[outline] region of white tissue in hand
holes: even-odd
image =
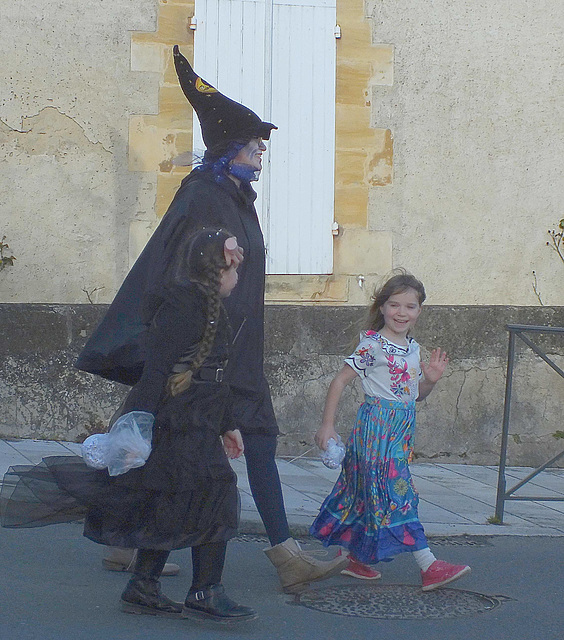
[[[95,434],[88,437],[81,445],[81,454],[87,466],[100,470],[107,467],[107,460],[109,440],[108,434]]]
[[[338,440],[331,438],[328,441],[326,450],[321,453],[321,460],[325,466],[331,469],[337,469],[341,464],[345,455],[345,447],[340,436],[337,436]]]

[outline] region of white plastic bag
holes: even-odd
[[[338,440],[331,438],[328,441],[326,450],[322,451],[321,458],[322,461],[325,466],[331,469],[337,469],[341,464],[345,456],[345,447],[340,436],[337,436]]]
[[[81,447],[82,457],[87,465],[97,469],[107,468],[110,476],[120,475],[134,468],[143,466],[151,453],[152,427],[154,422],[154,416],[150,413],[139,411],[132,411],[117,419],[108,434],[96,434],[86,439]]]

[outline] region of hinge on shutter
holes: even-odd
[[[340,39],[341,37],[341,28],[339,24],[336,24],[334,30],[334,36],[336,39]]]
[[[192,16],[190,20],[189,27],[192,30],[196,30],[197,28],[197,21],[196,17]]]

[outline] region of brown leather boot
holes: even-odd
[[[348,565],[348,555],[338,556],[332,560],[326,561],[317,560],[313,556],[302,550],[298,543],[294,539],[290,538],[284,542],[265,550],[265,553],[277,570],[283,591],[287,593],[296,593],[306,588],[309,583],[325,579],[337,574]]]
[[[108,547],[102,562],[103,567],[108,570],[113,571],[133,573],[137,557],[137,550],[118,547]],[[161,576],[176,576],[179,572],[179,565],[167,562],[164,566]]]

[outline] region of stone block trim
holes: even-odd
[[[183,177],[190,171],[186,168],[176,167],[171,163],[173,158],[192,148],[192,112],[178,84],[172,57],[172,46],[177,43],[189,59],[193,57],[193,33],[189,28],[190,20],[194,13],[194,0],[160,0],[157,31],[153,32],[133,32],[131,70],[158,72],[161,77],[158,102],[159,108],[158,114],[133,116],[130,123],[129,136],[130,171],[157,172],[157,184],[155,206],[156,217],[160,218],[164,215]]]
[[[341,0],[337,5],[337,20],[341,28],[342,36],[337,43],[336,138],[335,215],[339,224],[367,227],[368,193],[371,185],[390,184],[392,180],[393,140],[391,131],[372,127],[370,123],[371,109],[371,86],[375,84],[391,85],[393,81],[393,46],[383,44],[373,45],[371,41],[371,27],[364,9],[364,0]],[[377,178],[373,171],[378,166]]]

